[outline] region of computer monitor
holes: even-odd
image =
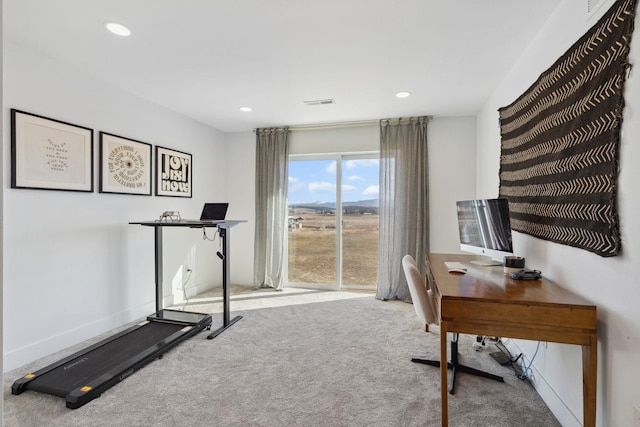
[[[509,212],[508,199],[481,199],[460,201],[456,202],[457,208],[458,224],[460,240],[460,247],[462,251],[491,257],[491,261],[474,261],[474,263],[482,265],[502,265],[505,256],[513,255],[512,239]]]

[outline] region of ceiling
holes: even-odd
[[[260,127],[348,122],[420,115],[455,116],[475,114],[561,0],[146,0],[3,0],[4,40],[57,58],[126,91],[226,132],[245,131]],[[119,37],[105,31],[104,22],[120,22],[132,29],[131,37]],[[308,106],[303,101],[333,99],[336,104]],[[411,91],[411,97],[400,99],[394,95],[400,91]],[[253,108],[250,113],[238,110],[244,106]]]

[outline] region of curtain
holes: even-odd
[[[376,298],[383,300],[397,299],[410,302],[410,294],[402,268],[402,259],[407,253],[416,259],[421,275],[425,273],[424,262],[428,249],[428,175],[427,152],[427,116],[407,119],[384,120],[380,121],[380,199],[379,262],[378,281]]]
[[[255,183],[256,195],[254,262],[254,286],[259,287],[271,287],[281,291],[285,286],[286,282],[285,274],[286,270],[287,209],[288,170],[289,136],[290,132],[288,128],[256,129],[256,179]]]

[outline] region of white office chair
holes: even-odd
[[[402,260],[402,264],[415,310],[418,317],[424,325],[427,332],[429,324],[439,324],[439,318],[432,289],[427,290],[426,286],[421,274],[418,269],[414,259],[411,255],[405,255]],[[449,393],[454,394],[455,379],[457,372],[463,372],[478,376],[495,380],[501,382],[505,382],[502,377],[472,368],[458,363],[458,333],[453,333],[453,337],[450,348],[451,356],[451,360],[447,363],[448,369],[452,370],[449,383]],[[440,361],[415,358],[411,358],[411,362],[426,364],[438,367],[440,366]]]

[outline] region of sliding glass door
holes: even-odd
[[[335,287],[337,283],[336,270],[336,210],[337,200],[335,160],[312,159],[310,160],[293,160],[289,161],[288,206],[288,280],[290,284],[310,284],[328,287]]]
[[[342,261],[341,268],[341,288],[358,288],[375,289],[377,282],[379,243],[379,220],[378,211],[379,201],[378,197],[379,189],[379,161],[377,156],[368,158],[356,157],[342,157],[342,188],[341,246]]]
[[[288,280],[291,285],[330,289],[350,288],[375,289],[377,281],[378,251],[378,155],[366,156],[319,156],[292,157],[289,162],[288,265]]]

